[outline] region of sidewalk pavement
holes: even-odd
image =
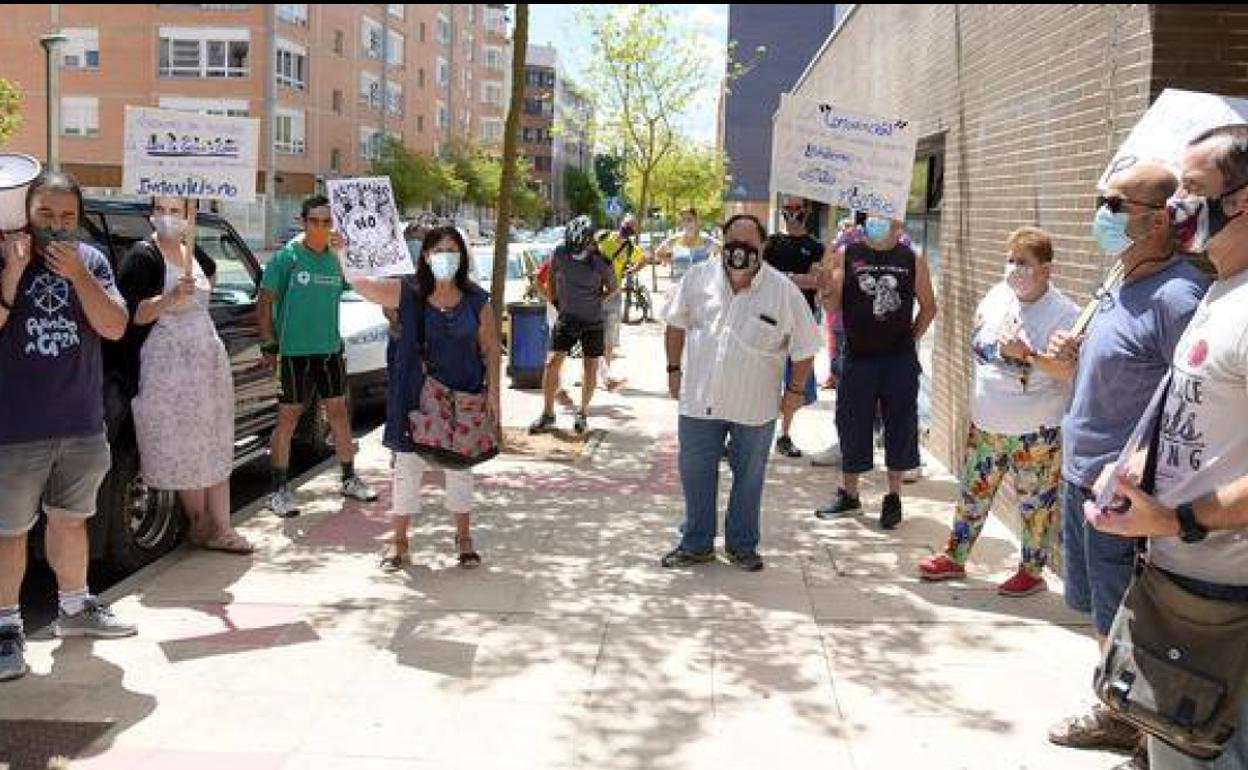
[[[504,457],[480,469],[475,535],[485,566],[469,572],[455,566],[452,525],[435,494],[412,536],[414,567],[404,574],[382,575],[375,562],[387,526],[388,458],[376,432],[364,439],[356,467],[385,493],[373,506],[341,500],[332,467],[301,487],[304,515],[286,522],[260,511],[241,527],[258,547],[252,559],[183,549],[108,596],[121,616],[140,625],[139,637],[119,641],[31,640],[31,676],[0,687],[0,720],[61,720],[42,731],[51,744],[27,748],[76,756],[74,770],[391,770],[429,768],[656,770],[817,766],[828,770],[1109,768],[1117,758],[1055,748],[1044,737],[1050,724],[1088,706],[1095,647],[1085,621],[1064,609],[1058,591],[1021,600],[998,597],[993,588],[1013,569],[1017,543],[996,520],[984,533],[966,582],[928,586],[915,579],[916,561],[944,542],[956,485],[940,473],[906,489],[906,522],[894,533],[876,528],[882,474],[868,476],[866,517],[845,522],[819,523],[811,512],[833,496],[836,474],[801,461],[774,457],[765,498],[761,573],[745,574],[723,562],[667,572],[657,562],[675,543],[682,505],[675,462],[675,406],[666,396],[661,325],[624,328],[628,390],[598,397],[590,425],[607,433],[592,454],[572,465]],[[798,416],[794,438],[804,449],[822,449],[832,428],[830,404],[823,402]],[[525,425],[540,411],[538,394],[506,390],[505,423]]]

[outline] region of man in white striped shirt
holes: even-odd
[[[822,342],[809,307],[797,286],[776,269],[760,261],[766,230],[756,217],[742,214],[730,218],[724,227],[723,260],[709,260],[691,267],[663,310],[670,396],[679,399],[679,466],[686,507],[681,544],[661,560],[664,567],[683,567],[715,559],[719,464],[726,440],[730,438],[729,462],[733,479],[725,525],[725,548],[730,561],[745,571],[760,571],[764,564],[757,552],[762,495],[771,440],[781,407],[796,409],[804,405],[804,384]],[[793,390],[781,390],[786,357],[793,359]]]

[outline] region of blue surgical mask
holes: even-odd
[[[434,251],[429,256],[429,264],[436,280],[442,282],[449,282],[453,280],[459,268],[461,256],[457,251]]]
[[[869,217],[864,226],[865,235],[868,240],[879,242],[887,238],[891,227],[889,220],[879,217]]]
[[[1092,226],[1093,235],[1100,249],[1110,256],[1118,256],[1132,245],[1133,241],[1125,232],[1130,217],[1126,212],[1112,213],[1107,206],[1102,206],[1097,209]]]

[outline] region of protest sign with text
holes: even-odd
[[[212,116],[173,110],[126,106],[123,146],[123,191],[132,195],[246,201],[254,200],[258,152],[259,119]]]
[[[348,277],[377,277],[412,274],[415,269],[403,236],[403,226],[398,214],[389,178],[385,177],[360,178],[329,180],[326,184],[335,229],[347,239],[347,252],[344,259],[344,268]]]
[[[833,106],[783,93],[773,128],[771,186],[773,191],[796,195],[844,208],[862,211],[894,219],[904,219],[910,190],[916,143],[915,131],[906,120],[879,117],[852,112]]]

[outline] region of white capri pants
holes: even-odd
[[[430,466],[419,454],[396,451],[394,459],[391,514],[397,516],[417,516],[422,509],[421,491],[425,473],[441,470]],[[471,511],[474,497],[474,480],[470,469],[464,470],[445,470],[445,508],[452,513],[467,513]]]

